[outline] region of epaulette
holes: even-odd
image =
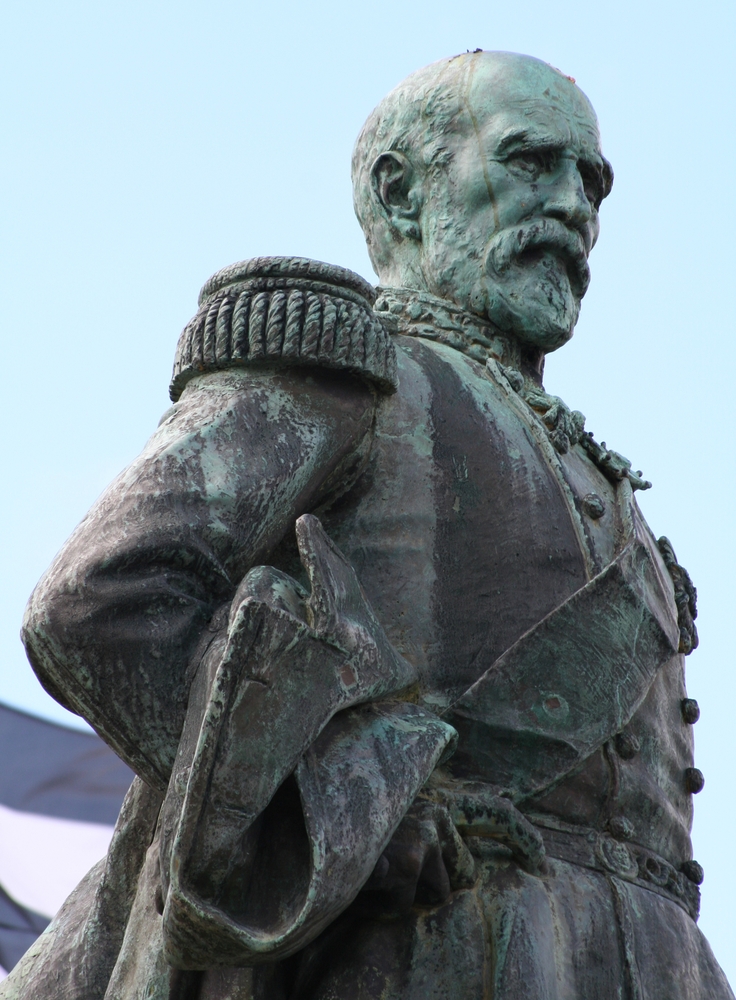
[[[389,332],[373,311],[376,292],[368,282],[348,269],[299,257],[263,257],[236,263],[218,272],[206,282],[200,293],[198,311],[179,337],[169,395],[176,402],[190,378],[206,372],[256,365],[311,366],[342,370],[364,378],[385,393],[396,390],[396,356]]]

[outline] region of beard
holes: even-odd
[[[502,230],[492,237],[485,250],[480,280],[471,294],[470,308],[481,314],[502,331],[514,334],[520,339],[548,352],[557,349],[570,339],[579,316],[581,300],[589,286],[590,276],[585,245],[582,235],[554,219],[544,218]]]

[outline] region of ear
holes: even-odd
[[[407,157],[400,153],[392,151],[383,153],[376,159],[371,169],[371,181],[374,193],[390,223],[402,236],[421,241],[421,232],[418,221],[423,201],[422,192],[416,182],[416,172]]]

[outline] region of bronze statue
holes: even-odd
[[[0,990],[4,1000],[226,1000],[725,1000],[734,996],[696,924],[703,872],[691,854],[692,797],[705,781],[691,756],[698,705],[685,695],[684,656],[697,645],[695,590],[667,540],[654,541],[633,496],[649,485],[628,461],[585,432],[584,418],[542,387],[544,357],[571,338],[589,278],[587,258],[599,234],[598,209],[613,184],[592,107],[571,78],[531,57],[477,51],[436,63],[410,76],[372,113],[356,144],[353,165],[355,205],[380,282],[378,291],[345,269],[298,258],[263,258],[232,265],[208,280],[177,348],[170,408],[141,456],[110,487],[67,543],[31,598],[23,630],[29,657],[46,690],[89,722],[137,772],[108,855],[89,875]]]

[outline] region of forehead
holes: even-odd
[[[482,132],[490,154],[500,150],[494,148],[518,141],[546,142],[575,148],[581,154],[596,158],[600,156],[600,139],[597,118],[587,98],[573,82],[544,63],[519,57],[517,61],[485,64],[470,76],[466,92],[466,101],[476,129]]]

